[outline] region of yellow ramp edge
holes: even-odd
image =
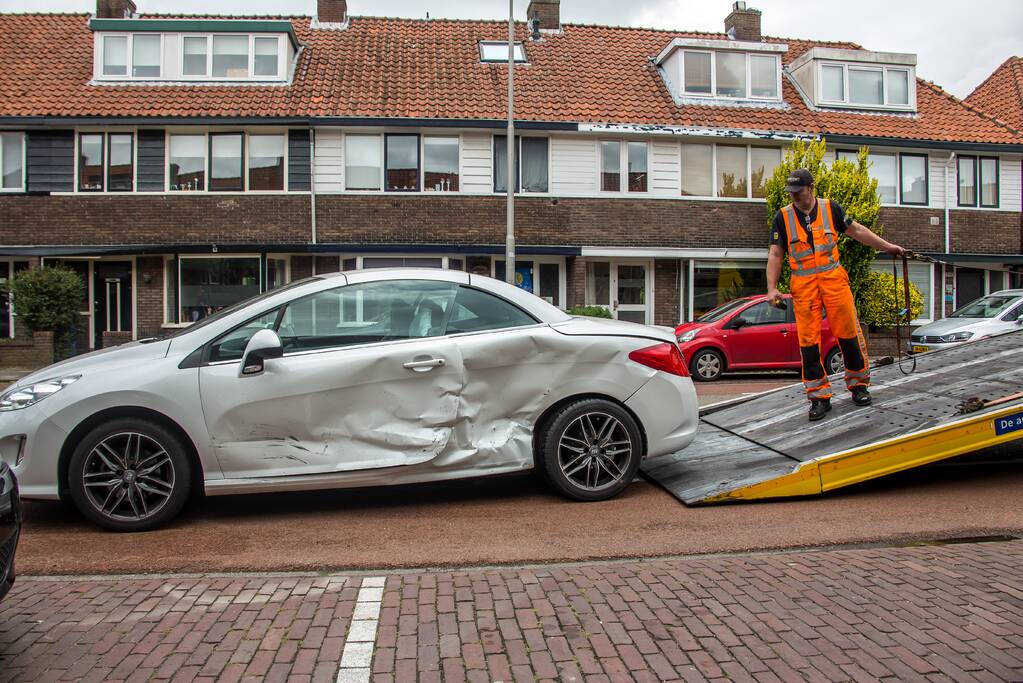
[[[996,419],[1019,413],[1021,405],[1017,404],[1009,407],[975,416],[966,416],[956,422],[839,453],[826,455],[804,462],[789,474],[707,498],[702,502],[706,503],[815,495],[890,474],[1023,438],[1023,430],[1011,431],[1001,435],[995,434]]]

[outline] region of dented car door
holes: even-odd
[[[284,357],[268,361],[262,375],[239,378],[238,363],[211,363],[200,369],[200,393],[211,442],[226,478],[271,477],[339,472],[417,464],[436,458],[448,445],[457,416],[464,371],[458,347],[444,335],[440,317],[454,295],[453,283],[418,281],[387,281],[348,285],[290,302],[275,325],[285,347]]]

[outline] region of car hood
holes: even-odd
[[[998,319],[972,318],[946,318],[925,325],[913,331],[912,335],[920,335],[937,336],[963,330],[968,330],[986,322],[996,321]]]
[[[91,372],[96,370],[127,365],[135,365],[141,362],[163,358],[167,355],[170,343],[169,339],[153,342],[133,342],[80,355],[46,367],[19,379],[14,386],[22,386],[38,381],[68,374]]]
[[[675,329],[676,336],[688,331],[695,329],[701,329],[707,327],[709,323],[704,323],[693,321],[679,324]]]
[[[575,316],[564,322],[551,324],[552,329],[566,335],[602,335],[635,337],[675,343],[676,340],[670,328],[658,327],[611,319],[580,316]]]

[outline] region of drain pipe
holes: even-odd
[[[315,128],[310,127],[310,196],[311,218],[311,244],[317,244],[316,196],[315,184],[316,182],[315,147]]]
[[[945,181],[945,206],[944,213],[945,249],[944,247],[945,254],[950,254],[950,207],[952,196],[951,186],[952,172],[953,165],[956,160],[956,152],[952,151],[949,156],[944,169]],[[942,276],[941,299],[941,305],[940,310],[942,319],[946,317],[945,313],[946,309],[944,293],[948,274],[947,271],[948,266],[943,263],[941,267]]]

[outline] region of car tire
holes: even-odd
[[[108,530],[124,532],[146,531],[159,527],[177,515],[189,498],[192,478],[192,466],[186,450],[177,436],[167,428],[151,420],[131,418],[118,418],[102,424],[90,431],[76,446],[69,464],[69,488],[72,499],[81,513],[92,522]]]
[[[825,356],[824,363],[825,374],[830,375],[840,374],[844,372],[844,362],[840,347],[836,346]]]
[[[693,379],[700,381],[717,381],[721,376],[725,367],[725,361],[723,355],[719,352],[710,348],[704,348],[696,352],[693,356],[690,362],[690,373]]]
[[[612,498],[629,485],[636,475],[642,456],[642,438],[636,421],[624,408],[610,401],[602,399],[584,399],[564,405],[548,420],[538,442],[541,451],[539,455],[547,480],[554,489],[572,499],[582,501],[596,501]]]

